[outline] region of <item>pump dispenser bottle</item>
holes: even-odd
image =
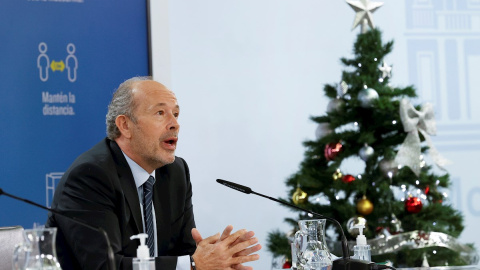
[[[366,227],[362,224],[358,225],[352,227],[357,229],[359,230],[359,234],[356,239],[356,244],[354,247],[354,254],[353,259],[356,259],[371,262],[371,247],[367,243],[366,237],[363,234],[363,229]]]
[[[132,260],[132,262],[133,270],[155,270],[155,259],[150,257],[149,256],[149,249],[147,245],[145,243],[148,236],[147,234],[143,233],[136,235],[130,237],[131,240],[138,239],[140,240],[140,244],[137,249],[137,257]]]

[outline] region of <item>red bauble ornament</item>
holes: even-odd
[[[286,259],[282,267],[282,269],[291,269],[292,265],[290,261],[287,259]]]
[[[337,143],[330,143],[325,146],[324,154],[327,161],[330,161],[335,159],[337,155],[341,152],[342,148],[342,144],[339,142]]]
[[[342,177],[342,181],[345,183],[350,183],[354,181],[355,179],[355,177],[351,175],[347,174],[349,175],[345,175]]]
[[[409,197],[405,202],[405,208],[407,212],[412,213],[419,213],[421,210],[423,206],[423,205],[421,201],[418,197]]]

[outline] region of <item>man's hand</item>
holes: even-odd
[[[258,239],[253,237],[254,235],[253,231],[240,230],[232,234],[233,227],[229,224],[220,236],[218,233],[205,239],[204,240],[196,228],[192,229],[192,236],[197,245],[197,250],[193,255],[196,265],[197,270],[247,270],[254,269],[251,267],[241,265],[246,262],[254,261],[259,259],[259,255],[253,253],[261,249],[261,245],[257,244]]]

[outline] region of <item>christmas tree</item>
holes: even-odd
[[[435,122],[432,105],[412,106],[409,99],[417,97],[413,86],[399,88],[390,86],[392,68],[383,60],[393,50],[393,41],[382,43],[381,32],[373,26],[372,12],[381,6],[380,2],[358,1],[347,1],[357,13],[353,27],[360,25],[362,30],[355,40],[352,59],[342,58],[341,62],[345,66],[340,83],[333,85],[327,84],[324,88],[325,95],[330,99],[325,115],[311,118],[318,124],[315,140],[303,142],[306,149],[299,171],[285,181],[290,190],[288,199],[283,200],[340,221],[347,236],[351,250],[358,232],[353,226],[363,224],[366,228],[365,234],[372,249],[372,260],[376,262],[391,261],[395,267],[466,265],[475,261],[476,253],[472,245],[461,245],[456,240],[464,228],[462,215],[445,200],[451,182],[448,173],[436,168],[445,165],[445,161],[435,149],[430,139],[435,132]],[[269,233],[268,248],[276,256],[291,257],[290,245],[292,234],[276,231]],[[327,222],[327,231],[335,231],[329,240],[330,251],[339,256],[340,230],[332,223]],[[354,175],[349,172],[350,167],[341,165],[356,158],[364,168],[362,173]],[[298,217],[285,219],[293,226],[293,231],[298,230],[297,220],[313,219],[301,210]],[[433,161],[427,162],[427,155]]]

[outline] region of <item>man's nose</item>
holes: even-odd
[[[171,118],[167,127],[167,129],[172,130],[178,130],[180,126],[178,122],[178,119],[176,117],[172,115],[170,118]]]

